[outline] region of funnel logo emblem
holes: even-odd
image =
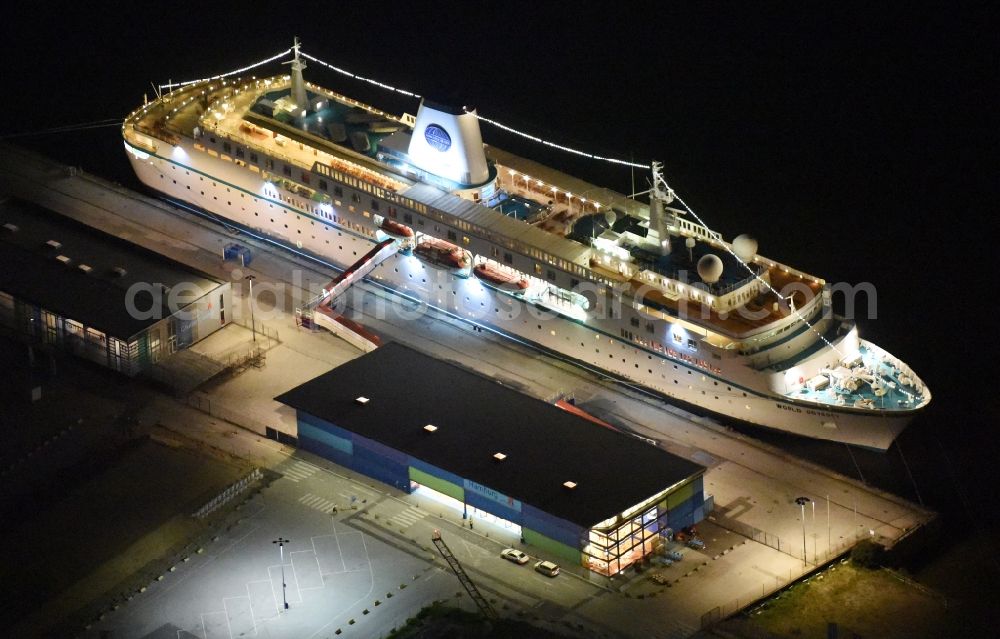
[[[440,152],[444,152],[448,150],[452,143],[451,137],[444,128],[436,124],[429,124],[424,131],[424,136],[428,144],[433,148]]]

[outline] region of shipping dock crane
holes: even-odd
[[[442,538],[439,530],[434,530],[431,537],[432,541],[442,556],[447,562],[469,595],[486,617],[491,620],[497,620],[499,616],[490,604],[482,595],[468,576],[457,559],[450,550]]]

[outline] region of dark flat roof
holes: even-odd
[[[22,300],[99,330],[125,341],[160,320],[156,318],[136,319],[129,314],[126,305],[128,288],[136,283],[159,283],[169,288],[188,283],[201,291],[200,296],[222,284],[219,280],[134,244],[100,231],[37,205],[18,199],[0,200],[0,290]],[[136,296],[135,305],[140,311],[152,308],[149,294]],[[54,249],[45,244],[52,239],[62,245]],[[78,267],[81,263],[91,267],[89,274]],[[125,275],[114,274],[115,267],[125,269]],[[3,227],[7,223],[17,226],[16,232]],[[61,255],[70,259],[67,264],[55,259]]]
[[[631,437],[593,423],[458,366],[430,357],[398,343],[390,343],[276,397],[280,402],[510,496],[556,516],[588,528],[635,505],[678,482],[702,472],[704,467]],[[492,458],[497,451],[508,455],[502,463]],[[364,407],[354,400],[361,395],[371,400]],[[439,430],[429,434],[422,427],[433,423]],[[561,485],[566,481],[577,482],[571,491]]]

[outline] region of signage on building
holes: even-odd
[[[428,144],[433,148],[441,152],[447,151],[450,147],[452,143],[451,137],[445,129],[436,124],[429,124],[424,131],[424,137]]]
[[[521,511],[521,502],[492,489],[465,478],[463,482],[465,490],[486,498],[519,512]]]

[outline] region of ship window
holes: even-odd
[[[237,147],[235,151],[235,153],[236,157],[240,158],[244,158],[245,156],[245,152],[243,148],[239,147]]]
[[[250,156],[250,160],[255,163],[259,162],[258,161],[258,157],[257,153],[251,151]]]
[[[319,181],[319,188],[325,191],[328,190],[328,185],[326,181],[321,179]]]
[[[630,322],[633,327],[639,327],[640,323],[639,319],[634,317],[630,318]]]
[[[542,268],[540,264],[536,263],[534,265],[534,271],[536,275],[541,275],[542,271]]]
[[[452,241],[457,241],[457,235],[455,231],[448,230],[447,235],[448,239]]]
[[[680,335],[676,333],[673,333],[672,335],[674,342],[680,344],[682,343],[682,339]]]
[[[356,203],[360,203],[360,197],[357,193],[353,193],[352,196],[352,201]]]
[[[334,195],[342,197],[343,195],[343,190],[341,186],[334,186]]]
[[[273,170],[274,168],[274,163],[273,159],[269,158],[265,158],[265,165],[267,169]]]
[[[464,244],[467,245],[470,243],[470,238],[467,236],[463,236],[463,238],[462,239]]]
[[[412,223],[412,215],[408,213],[404,213],[403,215],[403,219],[405,223],[410,224]]]
[[[223,150],[228,153],[232,152],[231,151],[231,145],[228,141],[223,143]]]
[[[694,341],[696,340],[688,339],[688,347],[697,350],[697,343]]]
[[[580,283],[578,279],[572,278],[571,279],[570,283],[571,285],[571,289],[574,289],[578,287]]]
[[[554,281],[555,281],[556,277],[556,275],[554,271],[550,269],[548,269],[546,275],[549,280]]]
[[[505,252],[503,256],[504,262],[508,264],[512,264],[512,254],[507,252]]]
[[[377,199],[372,199],[371,204],[371,209],[375,211],[379,211],[380,209],[380,204]]]
[[[283,174],[290,177],[292,174],[291,168],[287,165],[283,165]]]
[[[653,323],[646,323],[646,328],[647,332],[652,333],[654,332],[654,327]]]
[[[310,183],[309,179],[309,175],[305,172],[303,171],[301,174],[301,179],[304,184],[308,184]]]
[[[214,136],[210,136],[210,138],[209,138],[211,143],[216,143],[216,138],[215,140]]]

